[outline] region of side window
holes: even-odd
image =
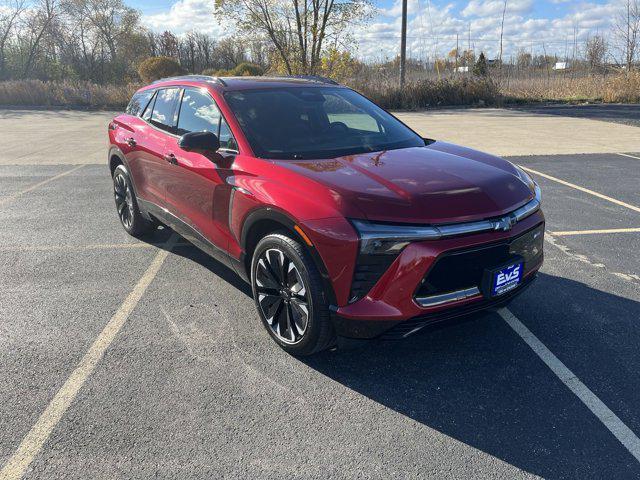
[[[220,144],[221,149],[229,150],[238,151],[238,147],[234,137],[226,121],[222,118],[221,118],[219,134],[219,138]]]
[[[150,121],[154,125],[164,130],[169,131],[173,130],[174,124],[174,110],[176,105],[180,90],[179,88],[170,88],[166,89],[162,89],[157,92],[154,106]]]
[[[142,115],[142,119],[148,122],[151,118],[151,116],[153,109],[156,96],[155,93],[152,98],[148,104]]]
[[[154,93],[153,89],[145,91],[134,94],[125,111],[128,114],[136,116],[139,116],[143,111],[149,102]]]
[[[185,89],[183,96],[178,121],[177,133],[180,135],[190,132],[208,131],[217,134],[221,117],[220,113],[212,99],[208,94],[191,89]]]

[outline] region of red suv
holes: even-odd
[[[257,309],[267,331],[287,352],[300,355],[310,354],[334,345],[338,338],[404,337],[433,322],[504,304],[531,282],[542,263],[544,224],[539,188],[525,172],[504,159],[455,145],[423,138],[387,112],[353,90],[322,78],[222,78],[190,76],[161,80],[136,92],[125,112],[109,123],[109,162],[118,214],[125,230],[136,237],[163,223],[250,281]]]

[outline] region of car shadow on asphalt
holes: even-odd
[[[326,352],[304,360],[307,365],[349,388],[403,415],[528,472],[547,478],[626,478],[640,474],[638,463],[596,418],[557,378],[496,313],[490,312],[428,328],[416,335],[401,341],[377,341],[352,351]],[[540,273],[538,283],[549,296],[557,289],[568,291],[595,304],[608,304],[613,301],[632,318],[640,318],[640,303],[593,289],[581,283]],[[560,309],[554,321],[562,321],[564,316]],[[536,295],[530,288],[529,296]]]
[[[316,371],[354,391],[425,426],[528,472],[547,478],[625,478],[640,475],[640,468],[635,460],[589,410],[558,379],[496,313],[488,312],[437,324],[401,341],[371,341],[351,350],[328,351],[300,360]],[[625,336],[632,341],[637,333],[629,331],[629,323],[640,317],[640,303],[594,289],[580,282],[541,273],[536,283],[517,299],[516,311],[528,308],[533,316],[521,317],[530,328],[532,323],[548,331],[563,323],[582,329],[586,310],[592,315],[586,320],[616,315],[615,323],[610,326],[614,335]],[[199,264],[229,283],[250,298],[252,289],[236,273],[193,246],[182,244],[173,248],[172,252]],[[600,346],[602,336],[581,332],[574,335],[583,350],[598,352],[592,370],[615,368],[602,364],[611,345]],[[158,231],[149,242],[162,248],[169,233]],[[629,379],[623,395],[631,395],[640,388],[640,380]],[[583,312],[572,312],[567,296],[582,304]],[[588,384],[598,382],[578,370],[577,376]],[[532,308],[543,296],[546,307],[542,311]],[[603,395],[601,399],[616,412],[617,408]],[[562,357],[552,344],[553,352]],[[602,325],[594,325],[595,332]]]
[[[234,287],[240,292],[247,296],[252,298],[252,293],[250,285],[241,278],[236,272],[190,243],[185,239],[178,235],[177,245],[175,245],[170,249],[171,253],[181,256],[201,265]],[[170,228],[160,227],[152,233],[140,239],[163,250],[167,250],[167,242],[173,232]]]

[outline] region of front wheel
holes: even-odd
[[[283,349],[292,354],[301,356],[313,354],[329,347],[336,341],[329,314],[328,304],[324,295],[322,279],[313,261],[300,243],[286,235],[277,233],[268,235],[259,242],[254,252],[251,270],[252,289],[258,312],[266,329],[272,337]]]

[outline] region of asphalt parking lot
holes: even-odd
[[[103,158],[108,114],[67,113],[45,133],[34,125],[52,118],[47,112],[0,112],[0,129],[15,132],[5,138],[9,146],[0,156],[0,460],[0,478],[294,478],[640,478],[640,275],[640,152],[629,149],[618,152],[510,157],[529,170],[541,185],[548,230],[544,266],[537,281],[505,310],[431,328],[403,341],[374,341],[357,350],[328,352],[300,361],[281,351],[261,328],[248,286],[227,269],[164,229],[141,242],[128,236],[120,226],[113,204],[110,180]],[[64,147],[67,132],[84,132],[88,124],[101,143]],[[31,129],[33,134],[30,153],[14,144]],[[637,127],[607,123],[612,129]],[[9,127],[11,122],[21,124],[19,133]]]

